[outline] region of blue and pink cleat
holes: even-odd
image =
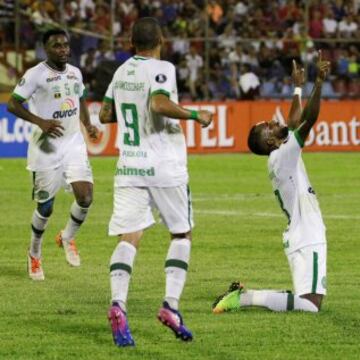
[[[159,312],[157,317],[162,323],[173,331],[176,337],[184,341],[191,341],[193,338],[191,331],[185,327],[181,314],[176,310],[171,308],[167,302],[165,301],[162,308],[160,308]]]
[[[126,314],[115,302],[111,307],[108,312],[108,318],[111,326],[113,338],[115,345],[120,347],[131,346],[135,346],[135,343],[132,337],[127,321]]]

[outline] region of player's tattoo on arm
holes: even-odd
[[[99,116],[100,120],[100,122],[104,124],[107,123],[113,123],[117,122],[116,118],[115,113],[113,110],[113,105],[112,103],[104,102],[103,101]]]

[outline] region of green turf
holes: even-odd
[[[56,248],[53,238],[66,222],[72,197],[61,192],[56,199],[55,210],[45,236],[43,250],[43,265],[47,281],[38,284],[29,280],[26,273],[26,253],[29,241],[30,220],[34,204],[30,199],[31,187],[30,177],[24,168],[26,160],[0,160],[0,217],[0,359],[48,360],[115,359],[309,359],[358,359],[360,355],[359,263],[360,205],[360,154],[305,154],[304,158],[314,187],[317,192],[328,230],[328,295],[321,313],[316,315],[297,313],[279,314],[256,309],[215,316],[210,312],[212,300],[234,280],[239,279],[249,287],[290,289],[291,283],[287,262],[282,250],[281,234],[286,222],[272,194],[266,171],[266,159],[244,154],[232,155],[190,156],[189,163],[196,225],[188,279],[181,303],[181,307],[186,323],[194,333],[195,341],[189,344],[181,343],[155,319],[164,291],[164,278],[163,267],[168,245],[168,234],[161,224],[147,231],[137,257],[129,295],[129,321],[137,346],[133,349],[118,349],[113,345],[106,317],[109,300],[108,263],[117,239],[107,237],[107,225],[112,209],[112,179],[116,158],[93,158],[92,162],[96,184],[94,203],[89,216],[77,238],[83,265],[78,269],[67,267],[62,250]]]

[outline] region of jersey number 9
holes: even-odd
[[[138,115],[136,105],[132,103],[121,103],[121,110],[125,123],[127,130],[124,134],[124,144],[132,146],[139,146],[140,144],[139,130],[138,121]]]

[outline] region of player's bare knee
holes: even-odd
[[[191,230],[185,233],[181,233],[175,234],[171,233],[171,240],[182,239],[186,238],[187,239],[191,241],[192,239],[192,235]]]
[[[92,203],[92,194],[86,194],[88,195],[81,196],[76,199],[77,204],[81,207],[84,208],[89,208]]]
[[[141,231],[138,231],[130,233],[119,235],[119,241],[123,241],[127,242],[131,244],[136,248],[138,248],[140,244],[140,241],[142,237],[143,233],[142,229]]]
[[[54,198],[42,203],[37,203],[37,210],[41,216],[46,217],[50,217],[53,211],[53,208]]]

